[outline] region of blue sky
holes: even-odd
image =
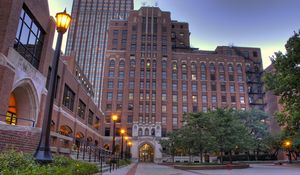
[[[264,67],[268,66],[270,62],[269,58],[274,52],[279,51],[285,52],[284,46],[288,38],[296,31],[300,29],[300,0],[155,0],[135,0],[135,9],[139,9],[144,1],[148,6],[154,6],[156,2],[163,11],[171,11],[172,19],[189,23],[191,34],[191,46],[206,50],[213,50],[219,45],[228,45],[232,44],[236,46],[260,47],[262,52]],[[55,17],[55,13],[61,11],[66,7],[68,12],[71,13],[72,4],[72,0],[49,0],[49,4],[51,15]],[[66,35],[65,36],[63,48],[65,45]]]

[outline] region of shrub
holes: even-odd
[[[49,164],[43,165],[38,163],[34,160],[33,156],[29,154],[25,154],[21,152],[17,152],[12,150],[4,153],[0,153],[0,175],[9,175],[13,174],[24,175],[77,175],[89,175],[97,173],[99,171],[96,165],[71,159],[63,156],[54,156],[54,162]]]

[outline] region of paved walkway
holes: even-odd
[[[230,170],[194,170],[188,171],[178,170],[171,167],[153,164],[147,164],[139,163],[135,175],[300,175],[300,167],[288,166],[283,166],[268,164],[261,164],[251,165],[251,168],[244,169]]]
[[[137,165],[136,163],[132,163],[131,165],[123,167],[111,172],[112,173],[108,172],[103,173],[103,175],[134,175],[135,173],[135,172]]]

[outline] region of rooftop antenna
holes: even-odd
[[[142,6],[146,6],[146,2],[144,0],[142,3]]]
[[[155,2],[155,7],[158,7],[158,1]]]

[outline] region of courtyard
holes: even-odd
[[[256,174],[265,175],[300,175],[300,166],[294,165],[285,165],[263,164],[253,164],[252,163],[251,168],[246,169],[228,170],[192,170],[188,171],[178,170],[168,166],[164,166],[155,164],[145,163],[139,163],[136,170],[135,175],[258,175]]]

